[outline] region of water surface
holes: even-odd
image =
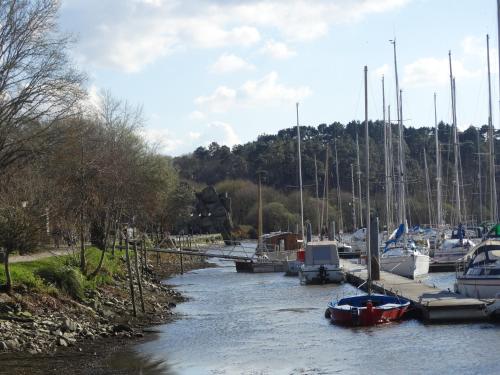
[[[153,363],[164,362],[163,368],[159,367],[156,373],[169,374],[368,374],[474,373],[481,374],[498,373],[498,360],[500,353],[500,326],[488,323],[427,325],[414,320],[366,328],[345,328],[333,325],[324,318],[324,311],[329,299],[360,293],[348,284],[339,285],[301,286],[297,278],[286,277],[279,273],[267,274],[237,274],[232,262],[218,262],[221,267],[194,271],[167,281],[189,297],[191,301],[178,305],[177,311],[185,316],[174,323],[158,327],[158,339],[134,347],[138,357]],[[444,288],[452,287],[454,274],[432,274],[424,281]]]

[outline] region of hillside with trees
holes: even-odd
[[[300,210],[298,198],[298,164],[296,127],[280,130],[276,135],[261,135],[255,141],[230,148],[213,143],[206,147],[200,147],[190,154],[174,158],[174,164],[182,178],[201,184],[216,184],[219,190],[229,192],[233,199],[233,216],[237,225],[256,225],[256,171],[264,171],[264,213],[274,220],[265,222],[265,230],[288,229],[295,230]],[[361,171],[364,171],[364,124],[354,120],[345,125],[337,122],[316,126],[301,126],[302,168],[305,198],[305,217],[317,228],[319,218],[318,211],[324,210],[323,201],[325,181],[328,180],[329,212],[330,219],[343,224],[345,230],[354,229],[351,165],[354,169],[355,196],[359,196],[356,168],[356,137],[360,146]],[[436,172],[435,127],[405,127],[403,145],[406,159],[409,219],[412,224],[435,224]],[[487,126],[471,127],[459,134],[460,149],[461,183],[465,195],[462,199],[463,215],[470,221],[478,222],[489,217],[486,173],[487,169]],[[369,121],[370,147],[370,177],[373,212],[385,223],[384,129],[382,121]],[[443,198],[446,222],[453,222],[454,191],[452,126],[441,122],[438,133],[441,151],[443,186]],[[427,157],[428,172],[431,189],[431,218],[427,198],[424,150]],[[335,148],[337,148],[341,207],[341,216],[336,189],[337,183],[335,159]],[[394,161],[397,157],[398,127],[392,124],[392,134]],[[354,201],[358,221],[356,227],[360,227],[358,202]],[[478,171],[480,166],[482,173],[481,180],[482,186],[480,197]],[[319,202],[316,198],[316,170],[318,178]],[[325,176],[325,164],[328,149],[328,172]],[[483,203],[481,218],[480,198]],[[366,178],[362,172],[362,181]]]

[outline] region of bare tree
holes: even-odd
[[[72,38],[59,35],[56,25],[58,6],[57,0],[0,0],[0,174],[11,164],[28,160],[34,157],[41,151],[51,147],[54,138],[53,125],[62,119],[74,115],[78,103],[84,95],[81,86],[84,77],[71,66],[67,53]]]

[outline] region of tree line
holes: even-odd
[[[174,158],[174,164],[182,177],[204,184],[217,184],[225,188],[234,185],[231,181],[251,181],[253,185],[257,180],[256,171],[265,171],[264,184],[275,191],[273,199],[284,204],[289,214],[297,215],[297,199],[285,199],[298,191],[297,127],[291,127],[274,134],[261,135],[254,141],[231,148],[213,143],[206,147],[199,147],[192,153]],[[341,221],[345,230],[351,230],[361,225],[358,211],[354,211],[357,216],[357,225],[353,220],[353,205],[359,209],[359,202],[352,199],[352,181],[353,177],[355,197],[359,197],[357,178],[357,163],[356,138],[360,146],[361,180],[365,181],[364,168],[364,122],[352,121],[344,125],[338,122],[316,126],[301,126],[302,173],[306,200],[310,199],[306,206],[310,211],[305,217],[313,223],[313,230],[321,219],[316,212],[322,209],[322,197],[326,196],[324,189],[328,180],[330,213],[338,226]],[[406,174],[409,223],[414,224],[436,224],[436,162],[435,127],[423,126],[418,128],[404,127],[403,142],[406,164]],[[460,181],[463,193],[462,202],[462,215],[469,222],[480,222],[489,218],[490,211],[487,203],[489,199],[487,170],[487,125],[477,127],[471,126],[459,134]],[[373,210],[382,223],[386,223],[385,202],[384,128],[383,121],[369,121],[370,153],[370,181]],[[453,224],[456,199],[454,195],[454,156],[451,125],[441,122],[437,125],[442,167],[444,219]],[[241,192],[232,191],[240,197],[233,200],[233,215],[236,223],[255,225],[251,214],[256,206],[248,207],[239,213],[241,196],[249,187],[241,183]],[[392,123],[393,158],[397,161],[398,126]],[[426,185],[426,174],[428,172],[431,190],[430,217]],[[318,180],[320,203],[316,198],[316,175]],[[256,202],[256,194],[253,190],[248,198]],[[338,177],[336,171],[335,148],[338,156]],[[337,192],[337,178],[340,189],[340,206]],[[393,178],[397,178],[397,170],[390,172]],[[424,162],[424,151],[427,159],[427,171]],[[500,144],[495,138],[496,151]],[[355,172],[352,177],[351,164]],[[328,152],[328,164],[325,170]]]

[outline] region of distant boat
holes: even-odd
[[[434,251],[433,259],[434,263],[440,263],[455,262],[460,259],[464,256],[475,246],[474,242],[467,238],[463,238],[467,236],[466,229],[465,231],[460,224],[459,227],[452,232],[451,239],[446,239],[442,242],[441,246]],[[480,233],[472,231],[473,237],[479,238],[481,237]],[[470,235],[471,231],[468,231]]]
[[[336,302],[330,302],[325,313],[325,317],[331,319],[331,321],[337,324],[352,326],[369,326],[384,323],[391,321],[400,319],[405,313],[410,305],[409,301],[403,298],[376,294],[358,296],[343,298]]]
[[[308,242],[305,249],[305,255],[304,264],[300,265],[299,274],[300,282],[303,284],[310,284],[339,283],[345,280],[345,275],[340,263],[337,245],[338,245],[336,241],[322,241],[318,242]]]

